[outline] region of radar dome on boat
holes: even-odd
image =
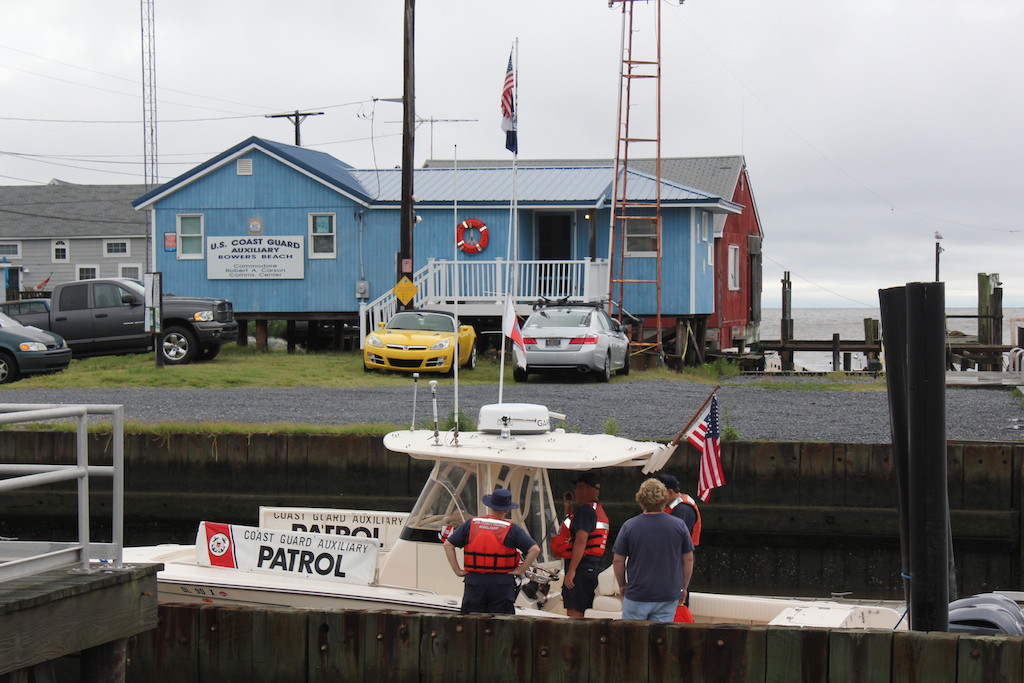
[[[480,408],[477,429],[482,432],[489,433],[501,433],[506,431],[511,434],[538,434],[550,431],[550,422],[551,416],[546,406],[534,404],[518,403],[485,404]]]

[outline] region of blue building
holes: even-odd
[[[398,305],[394,295],[400,239],[401,171],[396,169],[356,169],[325,153],[252,137],[133,201],[134,208],[152,212],[154,269],[163,273],[164,289],[178,294],[228,297],[239,320],[342,320],[366,328],[388,318]],[[458,301],[460,317],[468,320],[500,317],[504,294],[509,291],[522,314],[540,297],[593,301],[609,301],[611,288],[609,260],[613,165],[596,162],[569,166],[471,167],[427,167],[414,171],[416,225],[413,238],[415,306],[449,309]],[[659,183],[662,221],[660,309],[664,328],[707,317],[714,309],[714,215],[740,213],[743,207],[726,199],[662,179]],[[653,218],[627,221],[621,280],[650,280],[657,267]],[[624,286],[621,306],[643,320],[657,311],[657,288],[640,283]],[[631,199],[640,203],[656,195],[658,178],[630,169],[627,186]],[[459,232],[466,238],[462,248],[455,246]]]

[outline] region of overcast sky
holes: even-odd
[[[765,236],[764,307],[779,307],[782,271],[791,271],[795,307],[877,306],[877,289],[934,279],[936,231],[943,235],[940,269],[949,307],[975,305],[977,272],[1000,273],[1006,306],[1024,306],[1024,196],[1015,167],[1024,154],[1024,84],[1017,71],[1024,61],[1024,5],[1017,0],[860,0],[692,0],[663,4],[663,156],[745,155]],[[169,179],[252,135],[293,143],[294,129],[286,119],[266,119],[264,114],[318,110],[301,125],[302,143],[362,168],[395,168],[401,161],[401,104],[372,101],[403,95],[403,0],[155,0],[159,176]],[[520,158],[610,158],[615,150],[621,11],[602,0],[419,0],[416,5],[416,113],[426,120],[416,131],[416,164],[430,157],[509,158],[500,129],[499,96],[511,45],[518,39]],[[0,184],[42,184],[54,178],[77,183],[142,183],[141,4],[136,0],[0,0]],[[638,5],[637,54],[652,43],[653,3]],[[637,113],[654,108],[638,95]]]

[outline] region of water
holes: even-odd
[[[879,308],[794,308],[792,312],[793,320],[793,339],[798,340],[830,340],[836,332],[842,340],[864,340],[864,318],[880,319]],[[809,370],[828,371],[833,370],[831,352],[796,352],[794,356],[794,363]],[[1017,326],[1024,327],[1024,308],[1003,308],[1003,344],[1017,344]],[[781,335],[781,308],[764,308],[762,312],[762,319],[760,337],[765,340],[778,340]],[[958,331],[970,337],[977,336],[977,320],[968,318],[953,318],[947,320],[947,330]],[[947,315],[977,315],[977,310],[969,308],[951,308],[946,311]],[[852,368],[863,369],[867,363],[862,354],[856,353],[852,355]]]

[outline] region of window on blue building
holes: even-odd
[[[657,253],[657,234],[656,221],[653,217],[646,219],[630,219],[625,221],[625,256],[647,256],[654,257]]]
[[[309,221],[310,238],[309,243],[309,258],[333,258],[336,254],[336,243],[335,214],[310,214]]]
[[[202,259],[204,255],[203,240],[204,234],[203,215],[177,215],[177,259]]]

